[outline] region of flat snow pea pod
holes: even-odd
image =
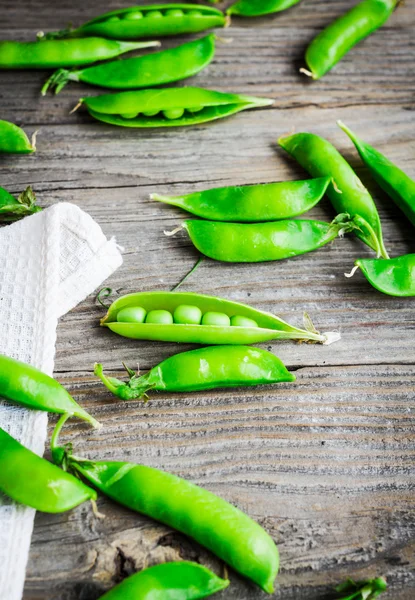
[[[333,145],[325,139],[310,133],[300,133],[280,138],[277,143],[292,156],[314,177],[329,176],[334,180],[327,189],[327,193],[337,213],[348,213],[353,217],[357,216],[361,219],[359,223],[360,229],[355,230],[356,235],[379,255],[388,258],[387,252],[384,246],[381,225],[377,209],[371,195],[350,166]]]
[[[258,222],[273,221],[290,218],[304,213],[309,210],[321,200],[331,180],[330,176],[302,181],[292,181],[277,183],[216,188],[184,195],[171,197],[152,193],[151,199],[179,207],[199,217],[210,220],[233,222]]]
[[[378,290],[388,295],[402,297],[415,296],[415,254],[407,254],[389,260],[381,259],[359,259],[355,261],[355,265],[360,268],[370,284]]]
[[[8,121],[0,120],[0,153],[5,153],[28,154],[32,153],[36,150],[35,143],[35,133],[33,136],[31,143],[24,131],[16,125]]]
[[[301,71],[316,80],[320,78],[333,68],[350,49],[384,24],[392,14],[399,0],[363,0],[342,16],[333,22],[316,37],[307,48],[305,58],[308,69],[302,69]]]
[[[264,0],[260,1],[256,0],[240,0],[234,4],[227,10],[227,14],[248,17],[253,17],[260,16],[283,11],[298,3],[301,0]]]
[[[127,369],[131,379],[126,383],[105,375],[101,364],[96,364],[94,372],[114,395],[124,400],[146,398],[146,392],[150,390],[174,392],[188,392],[212,389],[220,387],[252,386],[262,384],[295,381],[295,376],[288,371],[280,359],[270,352],[261,349],[242,346],[231,346],[227,345],[203,348],[178,354],[163,361],[144,375],[135,374],[132,370]]]
[[[248,263],[281,260],[310,252],[319,248],[334,240],[337,236],[354,229],[354,224],[347,215],[340,215],[341,218],[330,224],[314,220],[285,220],[273,222],[248,224],[230,223],[201,220],[187,220],[182,225],[187,232],[194,246],[204,255],[215,260],[227,262],[243,262]]]
[[[128,42],[95,38],[88,38],[84,39],[54,40],[42,40],[34,42],[0,41],[0,69],[39,69],[78,66],[86,65],[97,61],[110,59],[132,50],[159,45],[159,42]]]
[[[204,566],[187,561],[171,562],[157,565],[146,569],[128,577],[108,592],[101,596],[99,600],[198,600],[209,596],[228,587],[229,581],[220,578]]]
[[[38,206],[36,204],[36,196],[30,185],[16,198],[6,190],[0,186],[0,223],[8,223],[43,210]]]
[[[214,91],[200,88],[186,87],[182,88],[152,89],[131,92],[124,92],[85,98],[80,100],[95,119],[118,126],[138,128],[171,127],[178,126],[190,126],[226,117],[243,110],[265,106],[273,104],[273,100]]]
[[[211,28],[226,26],[226,16],[218,9],[195,4],[173,3],[171,4],[155,4],[143,6],[135,6],[110,12],[97,17],[75,29],[46,34],[47,38],[74,36],[82,37],[96,35],[108,38],[125,39],[135,39],[149,37],[171,36],[189,33],[197,33]]]
[[[78,479],[72,475],[63,471],[59,468],[26,448],[0,427],[0,491],[16,501],[40,511],[50,513],[60,513],[71,509],[88,500],[96,500],[96,492],[88,487]]]
[[[272,593],[275,579],[279,569],[279,557],[278,550],[273,540],[263,528],[240,510],[214,494],[188,481],[169,473],[142,465],[124,462],[103,462],[84,460],[67,453],[66,459],[69,470],[76,471],[111,499],[131,509],[161,522],[189,536],[210,550],[242,575],[252,580],[266,592]]]
[[[127,59],[120,61],[113,61],[75,71],[59,70],[50,77],[43,87],[41,94],[45,94],[49,87],[54,88],[56,95],[70,81],[79,81],[90,84],[115,89],[129,89],[140,88],[169,83],[190,77],[202,70],[212,61],[215,51],[215,36],[211,34],[204,37],[181,45],[176,47],[151,54]]]
[[[257,310],[247,305],[216,297],[194,293],[176,292],[140,292],[120,297],[112,303],[105,317],[101,321],[101,325],[106,327],[123,337],[159,341],[192,343],[208,345],[231,344],[229,345],[258,343],[275,339],[300,339],[323,343],[330,343],[335,341],[333,333],[320,334],[316,332],[297,328],[269,313]],[[158,324],[117,322],[117,314],[129,307],[142,307],[146,312],[159,309],[167,310],[173,314],[176,308],[183,305],[197,306],[203,314],[212,313],[221,313],[227,315],[230,321],[235,316],[243,317],[247,319],[244,326],[221,325],[185,324],[174,323],[170,325]]]
[[[414,226],[415,224],[415,181],[377,150],[363,141],[339,120],[338,124],[341,128],[350,138],[354,144],[361,158],[370,171],[374,178],[380,186],[392,199],[404,213]]]
[[[83,419],[95,427],[100,427],[99,423],[80,406],[76,402],[60,383],[32,366],[0,354],[0,393],[1,397],[31,409],[41,410],[59,414],[68,414]]]

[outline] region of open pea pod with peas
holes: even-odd
[[[227,22],[225,15],[219,10],[212,7],[203,6],[199,4],[171,3],[167,4],[156,4],[140,6],[134,6],[105,13],[89,21],[75,29],[67,29],[56,32],[39,35],[48,39],[68,37],[102,36],[106,38],[125,39],[135,39],[149,37],[161,37],[200,32],[212,28],[225,26]]]
[[[320,334],[308,323],[306,329],[300,329],[290,325],[272,314],[257,310],[247,305],[216,297],[194,293],[178,292],[159,292],[141,292],[125,295],[114,301],[101,321],[101,325],[126,338],[171,342],[192,343],[206,345],[243,345],[263,342],[278,339],[294,339],[327,344],[341,339],[338,333],[332,332]]]

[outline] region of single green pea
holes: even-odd
[[[148,312],[145,323],[162,324],[166,325],[169,324],[173,324],[173,316],[169,311],[165,310],[152,310]]]
[[[133,112],[129,113],[125,113],[121,115],[122,118],[127,119],[134,119],[140,113],[136,112]]]
[[[127,307],[119,311],[117,315],[117,322],[136,323],[144,323],[146,317],[146,313],[145,309],[139,306],[134,307]]]
[[[156,115],[160,112],[158,109],[156,109],[152,110],[142,111],[142,114],[143,116],[152,117]]]
[[[183,10],[179,9],[169,9],[165,11],[165,16],[176,17],[183,17],[184,13]]]
[[[200,324],[202,317],[202,312],[199,307],[192,305],[179,305],[175,310],[173,316],[174,322],[180,324],[194,324],[196,325]]]
[[[195,10],[191,10],[187,13],[189,16],[196,17],[202,17],[203,15],[201,11]]]
[[[231,326],[240,327],[258,327],[258,323],[254,320],[243,316],[238,315],[234,315],[233,317],[232,315],[230,322]]]
[[[184,113],[184,109],[182,108],[175,108],[173,109],[165,110],[164,109],[163,114],[167,119],[171,120],[178,119],[182,117]]]
[[[143,18],[143,14],[141,12],[137,11],[135,12],[127,13],[124,17],[124,19],[129,20],[138,20]]]
[[[163,15],[161,11],[153,10],[155,11],[150,11],[146,12],[145,17],[148,19],[154,19],[163,18]]]
[[[189,107],[187,110],[192,113],[196,113],[201,111],[203,110],[203,106],[197,106],[193,107]]]
[[[109,17],[107,20],[107,22],[115,22],[120,20],[121,19],[117,16],[116,15]]]
[[[201,321],[202,325],[221,326],[221,327],[226,326],[230,326],[230,320],[229,316],[224,313],[209,311],[204,314]]]

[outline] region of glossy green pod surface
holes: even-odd
[[[87,38],[83,39],[53,40],[41,40],[34,42],[27,42],[5,41],[0,42],[0,69],[35,69],[69,67],[77,67],[90,64],[97,61],[114,58],[124,53],[151,45],[158,45],[158,42],[143,43],[139,42],[128,42],[95,38]]]
[[[260,16],[283,11],[298,3],[301,0],[264,0],[260,1],[256,0],[240,0],[234,4],[227,10],[227,14],[248,17]]]
[[[375,204],[369,192],[343,157],[329,141],[314,134],[308,133],[300,133],[280,138],[277,143],[292,156],[314,177],[330,176],[334,182],[329,185],[327,193],[337,213],[349,213],[352,217],[359,216],[369,225],[369,229],[356,230],[355,234],[370,247],[385,258],[389,258],[384,246],[381,226],[378,212]]]
[[[392,199],[396,204],[404,213],[414,226],[415,224],[415,181],[377,150],[362,140],[340,121],[337,123],[346,134],[347,134],[354,144],[362,160],[370,171],[372,175],[379,185]]]
[[[8,121],[0,120],[0,153],[7,153],[26,154],[33,153],[36,149],[33,142],[31,143],[23,130],[16,125]]]
[[[403,297],[415,296],[415,254],[407,254],[389,260],[381,259],[359,259],[355,261],[355,265],[359,267],[366,278],[373,287],[387,295]]]
[[[82,460],[75,457],[68,457],[69,466],[77,471],[103,493],[124,506],[153,518],[189,536],[207,548],[244,576],[252,580],[269,593],[273,592],[274,581],[278,572],[279,564],[278,550],[273,540],[263,528],[240,510],[214,494],[192,483],[172,474],[142,465],[123,462],[99,462]]]
[[[118,39],[135,39],[149,37],[158,37],[171,36],[190,33],[197,33],[215,27],[224,27],[226,23],[226,17],[220,10],[198,4],[171,3],[173,4],[156,4],[141,6],[134,6],[113,11],[99,16],[91,20],[74,30],[65,30],[55,33],[47,34],[47,37],[77,36],[81,37],[95,35]]]
[[[220,578],[204,566],[188,561],[162,563],[161,564],[147,568],[126,578],[112,589],[99,598],[102,600],[198,600],[209,596],[228,587],[229,581]]]
[[[309,210],[321,200],[330,182],[330,176],[302,181],[290,181],[286,182],[216,188],[179,196],[165,196],[157,194],[152,194],[151,199],[179,207],[199,217],[210,220],[233,222],[258,222],[273,221],[290,218],[304,213]]]
[[[0,187],[0,223],[5,223],[12,222],[29,215],[33,214],[42,210],[39,206],[36,205],[36,197],[30,185],[16,198],[6,190]]]
[[[112,303],[106,315],[101,321],[101,325],[124,337],[158,341],[192,343],[206,345],[233,344],[251,344],[276,339],[304,339],[324,343],[328,341],[325,335],[311,332],[292,326],[272,314],[257,310],[247,305],[216,297],[194,293],[176,292],[139,292],[123,296]],[[152,310],[167,310],[173,314],[176,308],[181,305],[193,305],[199,307],[202,313],[213,312],[223,313],[231,317],[237,315],[251,319],[257,323],[258,327],[245,327],[179,324],[175,323],[170,325],[143,323],[127,323],[117,322],[117,316],[120,311],[128,307],[143,307],[147,313]]]
[[[200,88],[185,87],[181,88],[151,89],[132,92],[124,92],[80,99],[94,118],[113,125],[136,128],[173,127],[178,126],[190,126],[225,117],[246,109],[271,105],[273,101],[268,99],[225,93]]]
[[[313,79],[318,79],[325,74],[354,46],[384,24],[393,12],[399,0],[363,0],[327,27],[311,42],[306,51],[305,58],[307,66]]]
[[[0,428],[0,490],[16,501],[40,511],[50,513],[60,513],[71,509],[87,500],[96,499],[96,492],[85,485],[80,480],[47,461],[23,446],[5,431]]]

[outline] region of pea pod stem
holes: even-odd
[[[36,203],[36,196],[31,186],[29,186],[16,198],[13,196],[5,189],[0,187],[0,222],[12,222],[29,215],[34,214],[42,210]]]

